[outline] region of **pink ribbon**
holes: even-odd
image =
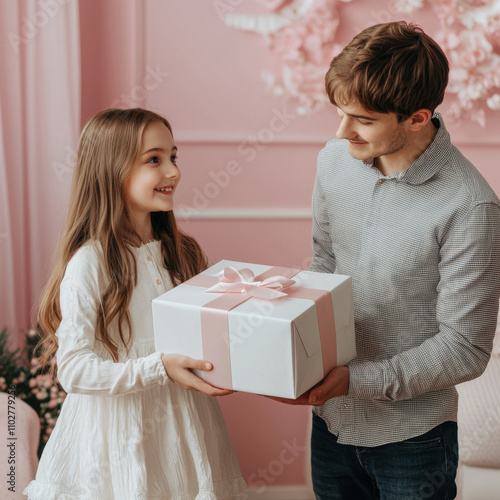
[[[206,292],[213,293],[251,293],[252,296],[268,300],[284,297],[288,294],[282,291],[296,283],[294,280],[281,276],[272,276],[261,281],[255,281],[254,273],[249,269],[245,268],[238,271],[231,266],[227,266],[221,271],[217,275],[219,282],[215,285],[207,289]]]
[[[232,389],[232,382],[228,317],[228,312],[252,297],[264,298],[270,300],[287,296],[291,297],[314,301],[316,306],[322,352],[323,370],[325,376],[337,363],[337,352],[333,306],[330,291],[321,290],[292,286],[296,281],[290,279],[302,270],[297,269],[274,267],[254,278],[252,270],[246,269],[237,270],[227,266],[218,276],[198,275],[185,282],[184,285],[208,287],[207,292],[219,292],[221,296],[206,304],[201,309],[202,343],[204,358],[212,362],[214,369],[205,373],[205,380],[212,385],[223,388]]]

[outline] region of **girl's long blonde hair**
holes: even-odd
[[[162,121],[172,133],[171,126],[165,118],[148,110],[135,108],[131,109],[107,109],[94,116],[85,126],[80,138],[72,183],[69,209],[53,272],[42,294],[38,314],[38,328],[44,336],[42,363],[46,365],[57,349],[57,340],[55,333],[61,323],[60,296],[60,287],[68,263],[82,245],[88,242],[96,245],[105,282],[97,308],[96,339],[102,342],[114,360],[118,360],[119,344],[108,334],[108,327],[116,316],[118,320],[120,341],[126,348],[130,342],[131,325],[128,308],[137,279],[136,261],[130,247],[138,238],[127,210],[124,194],[124,185],[141,150],[143,132],[148,124]],[[164,264],[175,286],[207,268],[207,259],[197,242],[177,228],[174,212],[164,212],[151,212],[151,218],[154,238],[160,240]],[[130,334],[125,335],[125,324]]]

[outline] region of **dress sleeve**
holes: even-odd
[[[354,360],[349,363],[350,375],[349,396],[363,399],[396,400],[410,399],[424,393],[448,388],[479,376],[485,369],[489,359],[496,327],[500,282],[500,209],[496,203],[483,203],[477,205],[462,217],[461,221],[453,226],[441,247],[439,270],[440,280],[437,290],[436,315],[440,331],[413,349],[402,352],[387,360],[373,361]]]
[[[165,384],[168,378],[161,360],[161,353],[155,353],[145,357],[119,362],[102,359],[93,350],[96,341],[95,334],[97,311],[95,300],[88,294],[85,288],[73,283],[62,282],[60,293],[60,300],[62,320],[56,333],[58,340],[57,360],[59,381],[66,392],[99,396],[110,396],[140,392],[158,384]]]

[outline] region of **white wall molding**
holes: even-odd
[[[310,489],[306,486],[273,487],[269,486],[263,488],[250,488],[242,494],[242,498],[246,500],[314,500],[314,495]]]
[[[175,216],[180,220],[205,220],[209,219],[216,220],[240,219],[249,220],[260,220],[264,219],[275,220],[295,220],[299,219],[308,220],[312,218],[312,210],[309,208],[241,208],[230,207],[226,208],[201,209],[189,208],[175,209]]]
[[[283,134],[277,133],[275,137],[270,141],[259,141],[257,136],[259,129],[254,133],[249,133],[241,132],[237,133],[229,132],[222,132],[216,133],[212,132],[202,133],[190,132],[186,131],[180,132],[174,131],[176,143],[184,144],[205,145],[234,145],[258,143],[262,145],[290,145],[294,146],[313,145],[323,145],[334,136],[325,138],[314,136],[305,136],[302,134]]]
[[[316,146],[323,147],[330,140],[334,138],[334,133],[330,136],[306,136],[303,134],[283,134],[277,133],[275,138],[271,141],[267,142],[259,141],[257,137],[258,131],[251,133],[240,132],[236,133],[232,132],[222,132],[217,133],[211,132],[204,133],[184,131],[175,132],[175,141],[180,144],[203,145],[215,145],[213,146],[228,145],[238,146],[243,143],[249,145],[256,143],[267,146]],[[500,139],[489,137],[472,140],[465,138],[452,138],[452,142],[458,147],[500,147]]]

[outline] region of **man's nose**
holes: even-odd
[[[352,128],[350,120],[349,120],[345,117],[343,117],[338,128],[336,133],[336,137],[339,139],[344,139],[351,138],[355,136],[355,134]]]

